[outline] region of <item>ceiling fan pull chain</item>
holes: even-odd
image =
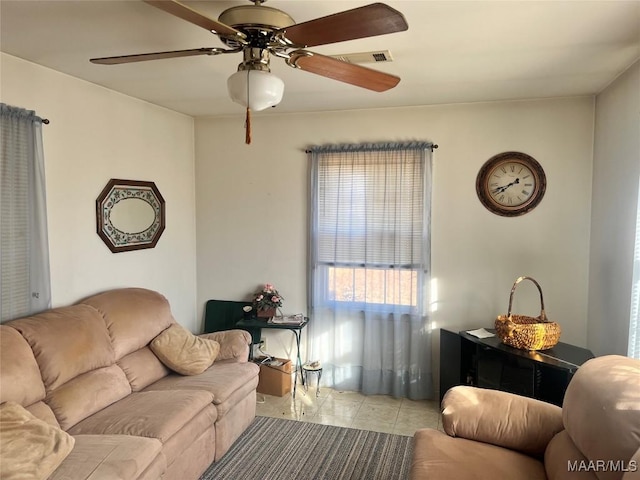
[[[245,142],[247,145],[251,143],[251,118],[250,109],[247,105],[246,112],[246,119],[245,123],[246,133]]]
[[[245,126],[246,132],[245,138],[245,142],[248,146],[251,142],[251,124],[250,101],[250,75],[251,69],[246,70],[247,74],[247,101]]]

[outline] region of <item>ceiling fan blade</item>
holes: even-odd
[[[221,36],[236,38],[238,40],[243,40],[247,37],[241,32],[232,27],[217,21],[206,16],[175,0],[144,0],[144,2],[173,15],[203,28]]]
[[[388,90],[396,86],[401,81],[399,77],[358,65],[342,61],[331,57],[310,52],[303,50],[299,50],[292,53],[288,61],[289,64],[308,72],[313,73],[374,91],[381,92]]]
[[[193,56],[202,55],[215,55],[223,52],[222,50],[214,48],[200,48],[196,49],[192,49],[150,53],[138,54],[98,58],[93,58],[89,61],[95,64],[103,64],[110,65],[144,61],[162,59]]]
[[[303,47],[309,47],[386,34],[408,30],[408,25],[403,15],[396,10],[383,3],[376,3],[341,12],[294,25],[283,30],[286,38],[296,45]]]

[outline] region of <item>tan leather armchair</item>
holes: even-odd
[[[620,356],[605,356],[590,360],[580,368],[569,384],[562,408],[536,400],[504,392],[465,386],[454,387],[447,392],[442,403],[442,420],[444,432],[430,429],[419,430],[415,433],[411,479],[502,480],[520,479],[543,480],[623,480],[640,479],[640,361]]]

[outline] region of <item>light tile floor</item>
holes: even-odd
[[[382,395],[367,396],[357,392],[342,391],[321,387],[318,397],[314,386],[307,391],[299,383],[295,400],[291,393],[281,397],[257,393],[257,415],[271,417],[292,419],[301,421],[411,436],[420,428],[442,429],[439,405],[439,401],[415,401]]]

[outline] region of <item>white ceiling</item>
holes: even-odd
[[[396,88],[383,93],[376,93],[288,67],[282,59],[272,58],[271,69],[286,82],[284,100],[272,111],[297,112],[522,99],[597,94],[640,57],[640,1],[464,1],[388,0],[387,4],[404,13],[410,28],[405,32],[317,47],[310,50],[329,55],[387,49],[393,54],[394,62],[367,66],[400,76],[402,80]],[[203,29],[139,1],[104,1],[96,0],[62,1],[0,0],[0,47],[1,51],[182,113],[198,116],[244,113],[242,107],[230,101],[226,91],[226,80],[236,69],[242,54],[180,58],[110,66],[91,64],[88,58],[204,47],[224,47],[216,36]],[[266,5],[285,11],[300,22],[368,4],[375,1],[271,0]],[[230,1],[187,1],[189,6],[213,18],[229,7],[244,4],[246,0]]]

